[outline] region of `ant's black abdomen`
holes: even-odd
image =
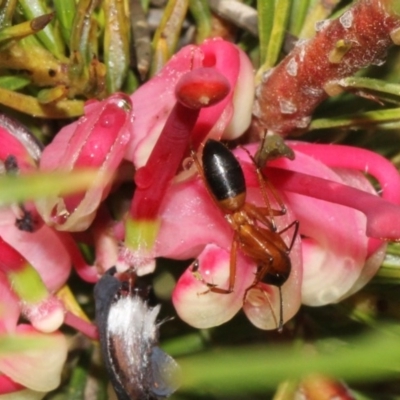
[[[240,206],[244,201],[246,190],[244,175],[241,167],[238,161],[231,151],[221,143],[215,140],[209,139],[204,146],[202,159],[204,175],[209,189],[215,198],[220,203],[235,203],[233,204],[219,204],[225,208],[234,210]]]

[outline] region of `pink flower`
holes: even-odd
[[[385,246],[375,238],[391,239],[400,237],[400,228],[396,226],[400,211],[400,179],[394,167],[381,157],[368,151],[340,146],[321,146],[293,143],[296,154],[295,161],[280,159],[270,163],[265,173],[281,194],[288,211],[286,215],[275,217],[279,232],[295,220],[300,221],[300,232],[290,253],[292,268],[289,278],[282,288],[283,300],[283,315],[285,322],[293,317],[302,303],[316,306],[337,302],[363,287],[374,274],[383,260]],[[238,252],[234,293],[224,294],[208,292],[208,288],[198,277],[223,289],[228,287],[230,255],[233,233],[223,214],[207,192],[201,179],[196,176],[188,180],[176,183],[169,190],[162,207],[162,223],[157,242],[157,256],[183,259],[194,258],[200,267],[193,272],[193,263],[178,281],[173,296],[173,301],[179,316],[194,327],[205,328],[221,324],[233,317],[242,307],[253,324],[263,329],[276,329],[280,306],[277,287],[259,283],[257,287],[247,292],[254,281],[254,275],[257,267],[251,259]],[[247,189],[247,201],[258,206],[263,206],[254,167],[245,152],[237,150],[245,174]],[[377,178],[383,190],[382,198],[378,196],[360,171],[367,172]],[[288,246],[293,235],[293,230],[288,229],[283,236]]]
[[[154,240],[159,227],[159,209],[167,188],[180,168],[185,157],[189,155],[190,148],[196,149],[206,136],[211,136],[219,139],[225,134],[233,138],[243,133],[250,123],[253,88],[253,78],[252,67],[245,54],[234,45],[220,39],[206,40],[201,46],[186,46],[173,57],[157,76],[137,90],[131,97],[135,118],[131,126],[132,138],[126,156],[137,168],[135,175],[136,190],[126,224],[125,248],[121,253],[119,264],[120,269],[133,264],[142,273],[151,272],[154,268]]]
[[[0,303],[7,306],[1,308],[0,321],[0,342],[4,348],[8,339],[14,350],[7,353],[3,351],[0,357],[0,394],[15,393],[15,398],[27,393],[34,398],[42,398],[45,393],[58,387],[60,383],[62,369],[67,357],[67,342],[65,336],[58,332],[48,333],[39,332],[31,326],[23,324],[17,325],[21,310],[21,303],[17,296],[10,288],[10,284],[4,273],[0,271]]]
[[[0,394],[14,393],[15,398],[26,396],[39,399],[59,385],[63,366],[67,355],[67,343],[64,335],[57,331],[67,316],[67,322],[71,323],[70,313],[65,311],[65,305],[54,295],[66,282],[70,274],[73,263],[81,277],[92,282],[98,279],[93,267],[87,266],[74,242],[68,234],[59,233],[43,223],[32,203],[3,206],[0,210],[0,339],[4,350],[9,342],[11,350],[0,355]],[[34,170],[42,152],[38,144],[25,128],[4,116],[0,116],[0,134],[3,145],[0,152],[0,165],[4,174],[25,174]],[[84,331],[89,333],[94,330],[79,321],[75,320],[72,325],[83,327]],[[32,324],[18,324],[20,316]]]
[[[41,216],[48,225],[55,226],[58,230],[71,231],[81,231],[86,229],[94,219],[96,211],[100,203],[110,191],[113,175],[123,158],[130,139],[129,127],[132,123],[133,116],[129,98],[123,94],[117,93],[100,102],[94,101],[87,102],[85,106],[85,115],[75,122],[63,128],[56,136],[53,141],[43,152],[40,163],[40,169],[44,171],[62,170],[69,171],[76,170],[80,168],[94,168],[98,170],[98,175],[92,186],[85,192],[63,198],[57,197],[45,199],[36,203]]]

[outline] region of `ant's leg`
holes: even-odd
[[[272,195],[279,207],[278,211],[270,206],[272,212],[276,215],[285,215],[287,211],[286,207],[281,197],[275,187],[270,183],[268,179],[261,170],[262,169],[257,168],[256,172],[258,177],[258,179],[260,186],[260,190],[263,197],[264,201],[269,203],[269,200],[267,192],[267,188],[272,194]]]
[[[271,218],[270,213],[271,209],[264,207],[258,207],[250,203],[245,203],[243,207],[243,209],[251,218],[260,222],[267,227],[272,231],[276,231],[276,227],[275,224]]]
[[[286,214],[287,210],[285,205],[282,199],[277,191],[273,185],[269,181],[257,164],[255,159],[247,149],[241,146],[242,150],[246,152],[253,164],[256,172],[261,194],[265,203],[266,207],[261,209],[267,211],[264,213],[268,214],[270,221],[270,225],[272,226],[272,230],[276,231],[276,225],[274,220],[274,216],[281,216]],[[268,190],[272,195],[272,196],[279,207],[279,209],[272,208],[269,196],[268,195]]]
[[[193,277],[197,280],[201,282],[209,288],[205,291],[198,294],[206,294],[210,292],[210,288],[213,287],[217,286],[216,285],[206,282],[199,271],[199,260],[198,262],[197,258],[193,264],[191,272],[192,272]]]
[[[257,283],[247,288],[244,295],[243,299],[243,303],[247,302],[251,304],[252,302],[252,297],[255,296],[255,292],[260,292],[263,298],[265,298],[271,312],[274,321],[277,328],[278,332],[282,332],[283,322],[283,302],[282,298],[281,287],[278,287],[279,293],[279,308],[280,306],[279,315],[279,322],[274,309],[271,302],[269,294],[261,287],[257,286]],[[256,300],[258,303],[257,299]]]
[[[295,220],[286,227],[279,232],[276,233],[280,234],[280,235],[289,229],[294,225],[295,227],[293,235],[291,241],[290,245],[288,247],[288,252],[290,252],[294,244],[294,242],[298,234],[299,225],[299,221],[297,220]]]

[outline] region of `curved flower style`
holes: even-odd
[[[232,43],[217,38],[207,40],[200,46],[190,45],[186,46],[173,56],[162,70],[154,77],[131,95],[132,106],[135,114],[135,119],[131,126],[132,136],[126,156],[138,168],[146,164],[148,158],[163,129],[169,115],[176,102],[175,88],[179,80],[184,74],[197,68],[213,68],[225,76],[231,87],[229,92],[225,99],[212,107],[203,108],[191,136],[195,139],[192,144],[195,149],[207,133],[218,140],[223,135],[232,139],[242,134],[250,124],[252,103],[254,95],[253,68],[250,61],[245,53]]]
[[[279,232],[295,219],[299,220],[301,240],[297,238],[291,251],[292,271],[289,279],[282,287],[284,321],[289,320],[297,311],[301,303],[317,306],[337,302],[365,285],[374,274],[383,260],[385,246],[380,241],[370,238],[400,238],[400,232],[394,221],[399,216],[400,208],[393,204],[400,204],[400,178],[394,167],[382,157],[368,151],[332,145],[327,146],[292,143],[296,154],[295,161],[280,159],[269,164],[274,168],[266,168],[265,173],[281,193],[289,212],[283,217],[275,217]],[[203,328],[219,325],[228,320],[242,307],[253,324],[263,329],[276,329],[280,304],[277,288],[260,283],[250,291],[245,291],[253,282],[257,265],[239,252],[234,292],[226,295],[207,291],[207,287],[199,278],[199,272],[205,281],[226,289],[229,276],[230,249],[233,234],[222,213],[210,197],[199,177],[176,183],[169,191],[162,208],[162,225],[157,241],[157,255],[182,259],[195,258],[198,269],[193,270],[192,264],[179,280],[173,295],[173,301],[180,317],[193,326]],[[255,205],[262,206],[255,169],[245,152],[238,150],[237,155],[241,160],[245,174],[248,191],[247,200]],[[368,172],[377,178],[383,190],[382,198],[378,197],[364,175],[358,171]],[[284,240],[289,244],[293,233],[289,230],[284,233]],[[386,218],[389,213],[393,217],[391,222]],[[296,186],[296,180],[305,179]],[[284,174],[290,174],[292,182]],[[385,224],[379,222],[383,217]]]

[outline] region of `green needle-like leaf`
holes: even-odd
[[[53,1],[56,14],[56,17],[60,24],[61,33],[65,43],[69,46],[69,44],[76,7],[76,3],[75,0],[55,0]]]
[[[104,34],[105,63],[107,67],[107,73],[106,80],[108,93],[111,94],[117,91],[121,88],[126,76],[129,64],[129,42],[130,32],[129,21],[125,13],[124,2],[117,0],[104,0],[103,5],[105,19]]]
[[[53,25],[48,25],[41,31],[37,33],[38,38],[51,53],[60,60],[65,59],[64,52],[64,44],[58,32]],[[19,4],[26,18],[29,20],[40,17],[49,12],[44,1],[38,0],[19,0]]]
[[[37,98],[1,88],[0,89],[0,103],[20,112],[32,115],[32,116],[42,118],[59,119],[76,117],[83,114],[83,101],[75,100],[61,100],[53,104],[42,104]]]
[[[315,119],[310,125],[309,130],[340,128],[357,127],[369,125],[369,126],[373,125],[395,122],[400,120],[400,108],[392,108],[394,109],[376,110],[362,113],[347,115],[343,115],[339,117]]]
[[[194,19],[196,24],[196,43],[202,43],[210,35],[211,29],[211,15],[209,7],[208,1],[204,0],[189,0],[189,6],[190,12]]]
[[[370,78],[362,77],[351,76],[340,80],[338,84],[344,88],[348,88],[363,89],[382,93],[391,94],[396,96],[400,96],[400,84],[390,83],[383,80]]]
[[[261,0],[257,2],[258,24],[259,35],[259,39],[260,57],[261,63],[264,63],[266,60],[268,48],[271,39],[271,35],[272,27],[274,22],[274,18],[275,0]]]
[[[176,48],[179,38],[184,20],[186,16],[189,4],[189,0],[169,0],[165,9],[161,22],[154,35],[153,43],[154,55],[151,70],[151,75],[153,75],[159,71],[176,50]]]
[[[388,334],[377,332],[351,340],[348,344],[341,345],[324,354],[279,345],[269,346],[219,349],[178,360],[183,372],[183,379],[182,390],[199,390],[208,392],[214,395],[233,395],[242,392],[249,393],[260,392],[276,388],[279,383],[288,379],[298,379],[316,372],[343,379],[348,382],[372,382],[385,377],[392,377],[397,376],[400,368],[400,353],[399,337],[395,330],[399,328],[392,327]]]
[[[86,171],[68,172],[38,172],[27,175],[13,176],[0,176],[0,204],[2,205],[38,199],[50,196],[62,196],[78,192],[84,190],[93,185],[93,180],[97,179],[98,171],[84,170]]]
[[[289,27],[289,32],[294,35],[298,37],[303,26],[310,4],[310,0],[294,0],[292,2],[290,18]]]

